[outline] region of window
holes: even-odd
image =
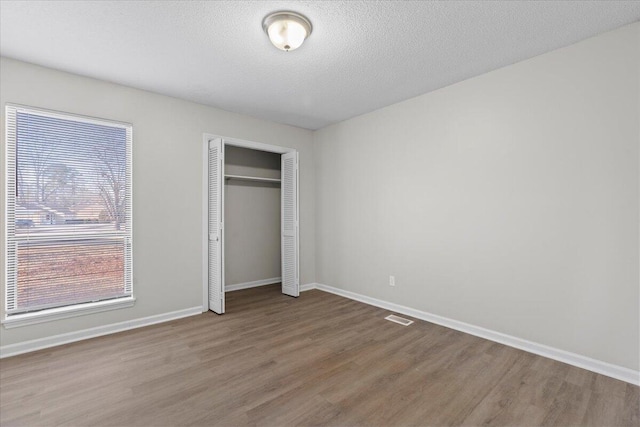
[[[6,220],[6,323],[25,314],[45,315],[53,310],[59,314],[61,308],[87,308],[87,304],[100,302],[103,308],[110,301],[132,300],[132,262],[131,159],[132,125],[8,105],[6,109],[6,183],[7,187]]]

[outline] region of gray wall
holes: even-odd
[[[280,185],[268,183],[233,180],[225,180],[224,220],[225,270],[225,285],[230,285],[281,277],[280,228],[281,209],[280,204]],[[225,146],[225,174],[252,176],[268,178],[280,178],[281,158],[280,154],[229,146]]]
[[[230,113],[198,104],[3,58],[0,63],[0,104],[14,103],[133,123],[133,151],[134,293],[137,298],[135,307],[88,315],[7,330],[2,328],[0,335],[0,346],[194,307],[202,305],[202,140],[204,132],[298,149],[300,157],[300,198],[301,283],[314,282],[314,176],[312,156],[311,131]],[[3,146],[5,131],[3,118],[0,130]],[[4,204],[4,174],[2,174],[1,197]],[[2,274],[0,292],[4,293],[4,274]],[[2,223],[6,222],[2,205]]]
[[[317,131],[314,135],[317,209],[317,276],[318,282],[476,325],[636,370],[639,366],[639,130],[640,24],[635,24],[451,86]],[[396,276],[396,288],[388,287],[389,274]]]

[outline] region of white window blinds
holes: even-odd
[[[7,218],[6,249],[6,314],[10,315],[50,308],[131,296],[132,292],[132,240],[131,161],[132,125],[19,107],[6,106],[7,143],[6,148]]]

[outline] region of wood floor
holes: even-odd
[[[408,425],[548,425],[639,426],[639,387],[419,320],[408,328],[383,319],[389,312],[316,290],[303,293],[298,299],[281,295],[276,285],[228,293],[227,314],[220,316],[211,313],[0,360],[0,421],[2,425],[145,426],[212,425],[245,426],[327,425],[338,426],[375,425],[385,426]]]

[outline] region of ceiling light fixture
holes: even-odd
[[[312,26],[310,21],[302,15],[291,11],[283,11],[273,13],[265,17],[262,24],[264,29],[272,43],[276,48],[286,51],[296,50],[312,32]]]

